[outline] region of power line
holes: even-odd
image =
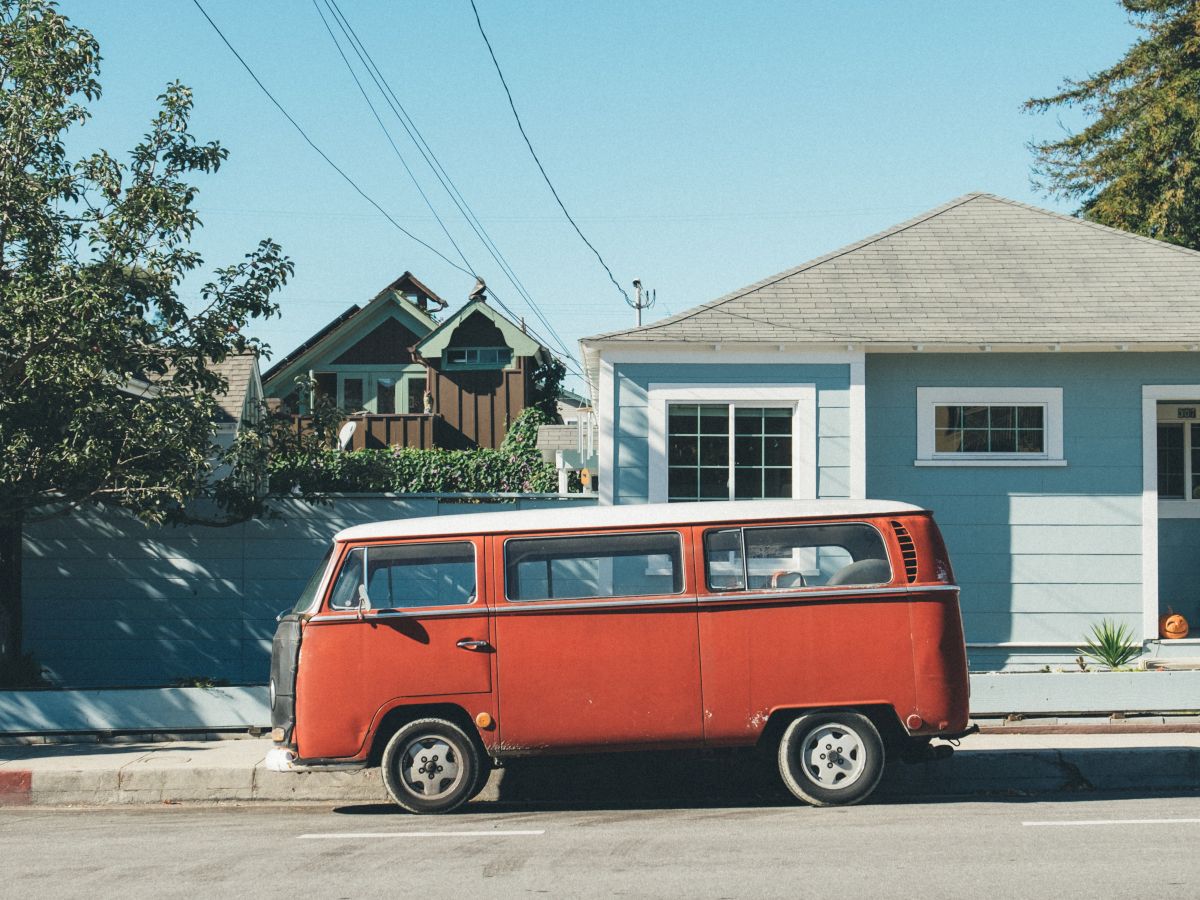
[[[198,0],[191,0],[242,66],[275,107],[279,110],[305,141],[329,165],[363,198],[374,207],[399,231],[434,254],[457,270],[469,275],[474,274],[451,260],[435,248],[403,227],[378,203],[372,198],[313,141],[299,124],[271,93],[225,36]]]
[[[567,209],[549,178],[525,130],[509,88],[491,44],[482,24],[475,0],[470,0],[479,31],[486,45],[503,87],[519,130],[542,176],[563,213],[580,238],[596,257],[605,270],[614,286],[619,290],[626,302],[632,306],[633,302],[626,291],[615,278],[610,268],[598,251],[583,233]]]
[[[574,359],[574,354],[532,297],[455,184],[373,59],[336,0],[325,0],[327,6],[367,72],[435,176],[474,233],[520,295],[524,298],[530,309],[551,335],[568,358]],[[506,311],[513,315],[493,289],[492,297]]]
[[[374,207],[391,224],[403,234],[427,249],[454,269],[469,276],[479,278],[469,267],[463,267],[401,225],[376,201],[369,195],[311,139],[305,130],[274,96],[224,34],[198,0],[191,0],[222,41],[266,96],[295,129],[306,143],[345,181],[364,199]],[[495,297],[500,305],[512,316],[517,316]],[[573,357],[569,353],[566,357],[573,362]],[[531,332],[537,339],[536,332]],[[545,345],[544,340],[537,338]],[[575,374],[582,374],[576,370]]]
[[[318,0],[313,0],[313,4],[325,28],[351,76],[397,157],[426,205],[466,267],[478,278],[479,277],[432,204],[400,151],[349,61],[320,7]]]

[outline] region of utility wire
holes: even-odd
[[[232,45],[198,0],[191,0],[227,47],[275,107],[279,110],[305,141],[331,167],[364,199],[382,214],[399,231],[434,254],[456,270],[475,277],[474,273],[454,262],[438,250],[403,227],[377,202],[371,197],[313,141],[299,124],[271,93],[244,59]]]
[[[192,0],[193,3],[226,46],[260,89],[300,135],[305,142],[345,181],[400,232],[428,250],[454,269],[469,276],[479,278],[470,268],[460,265],[398,223],[395,218],[367,193],[312,140],[300,124],[274,96],[220,29],[198,0]],[[499,298],[495,298],[500,306],[512,317],[517,318],[516,314],[505,306]],[[531,330],[534,337],[544,344],[548,343]],[[573,356],[568,353],[566,361],[574,362]],[[582,375],[577,369],[573,374]]]
[[[628,304],[634,306],[633,302],[626,291],[615,278],[610,268],[598,251],[583,233],[567,209],[550,179],[526,132],[514,102],[512,95],[491,44],[482,24],[475,0],[470,0],[479,31],[486,45],[503,87],[519,130],[542,176],[563,213],[582,241],[592,252],[605,270],[614,286],[618,289]]]
[[[393,150],[407,174],[433,216],[468,270],[478,278],[477,274],[425,193],[392,137],[345,53],[322,11],[318,0],[313,0],[313,4],[326,30],[334,44],[346,67]]]
[[[455,184],[373,59],[336,0],[325,0],[326,4],[370,77],[441,185],[473,231],[537,318],[554,338],[567,358],[574,360],[574,354],[532,297]],[[493,290],[492,295],[500,306],[513,315]]]

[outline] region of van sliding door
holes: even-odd
[[[498,678],[500,743],[503,749],[614,747],[701,740],[700,681],[695,589],[684,561],[682,535],[676,531],[611,534],[566,534],[528,538],[495,539],[493,558],[502,560],[501,591],[493,607]]]

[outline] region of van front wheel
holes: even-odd
[[[469,800],[476,787],[482,766],[480,754],[474,742],[461,728],[449,721],[435,718],[427,718],[410,722],[399,729],[386,744],[381,761],[382,776],[390,796],[396,804],[413,813],[442,813],[451,811]]]
[[[851,805],[863,800],[875,789],[882,775],[884,763],[884,744],[874,724],[865,715],[850,711],[831,711],[801,715],[788,726],[781,739],[778,751],[778,765],[783,781],[794,796],[815,806]]]

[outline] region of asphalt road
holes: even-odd
[[[304,807],[174,807],[127,809],[7,809],[0,812],[0,897],[340,897],[407,896],[468,898],[525,896],[738,897],[778,896],[831,898],[884,897],[1071,898],[1200,897],[1200,797],[1112,798],[1067,793],[1048,801],[1007,798],[981,802],[889,803],[839,809],[784,806],[559,810],[491,805],[444,817],[412,817],[382,806]]]

